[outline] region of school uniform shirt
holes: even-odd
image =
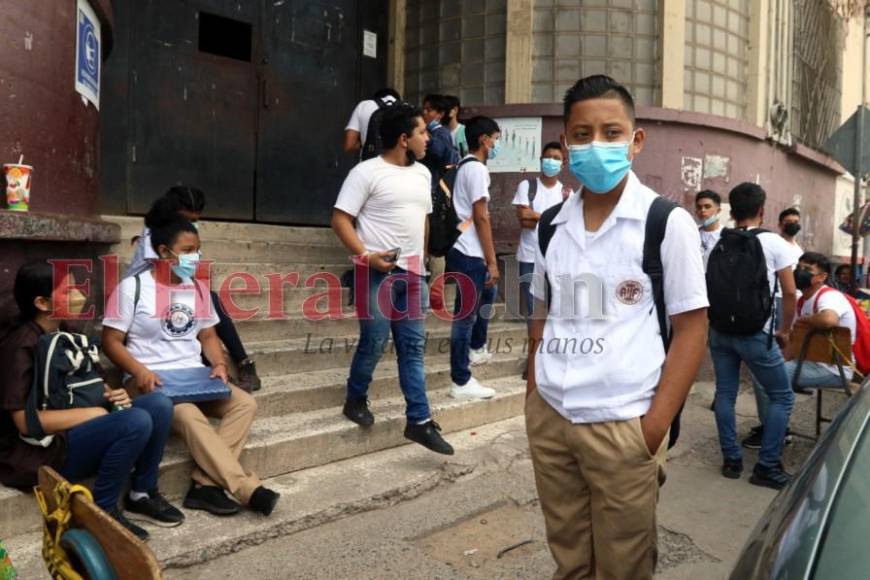
[[[424,257],[425,230],[427,215],[432,213],[431,177],[428,169],[420,163],[404,166],[393,165],[379,156],[360,163],[353,168],[344,182],[334,207],[356,218],[356,231],[367,252],[377,252],[401,248],[397,267],[425,276]]]
[[[190,279],[183,280],[180,286],[159,286],[164,303],[158,304],[158,286],[152,269],[138,276],[141,283],[139,302],[135,304],[135,277],[125,278],[118,286],[110,299],[103,325],[126,333],[126,346],[131,355],[140,363],[150,370],[160,370],[203,367],[201,344],[197,337],[200,331],[216,325],[219,320],[207,287],[199,284],[195,290]],[[117,317],[111,311],[112,305],[117,305]]]
[[[587,232],[584,220],[582,193],[570,196],[552,222],[557,225],[545,257],[537,247],[532,293],[539,300],[546,300],[546,277],[552,290],[552,299],[541,346],[536,357],[536,380],[540,396],[565,418],[576,424],[628,420],[645,414],[649,408],[661,376],[665,355],[649,278],[641,269],[647,212],[657,194],[641,183],[632,171],[620,200],[597,232]],[[661,249],[666,314],[670,316],[707,307],[708,303],[697,225],[685,209],[677,208],[669,216]]]
[[[830,310],[836,313],[839,318],[837,326],[848,328],[850,332],[851,343],[854,347],[857,335],[857,323],[854,311],[848,301],[842,293],[834,288],[826,291],[817,297],[818,291],[805,299],[798,316],[803,317],[811,316],[825,310]],[[839,377],[839,372],[836,365],[819,363],[823,367]],[[847,380],[851,379],[853,374],[851,367],[844,365],[844,372]]]
[[[0,483],[12,487],[31,487],[36,484],[38,468],[45,464],[59,471],[63,465],[66,454],[65,432],[57,433],[48,447],[35,446],[24,442],[12,418],[12,412],[24,409],[32,385],[34,368],[34,357],[37,343],[44,330],[32,321],[28,321],[10,331],[0,344],[0,355],[4,363],[0,367]]]
[[[454,207],[461,222],[469,221],[469,226],[462,235],[458,238],[454,248],[467,256],[485,259],[484,253],[477,230],[472,218],[473,212],[473,204],[482,199],[489,201],[490,174],[488,169],[484,163],[477,161],[470,161],[462,166],[457,174],[453,194]],[[469,154],[465,159],[472,158]]]
[[[359,102],[355,107],[344,130],[353,130],[360,133],[360,143],[364,145],[366,141],[369,122],[372,114],[379,109],[377,102],[373,99],[369,99]],[[395,98],[388,96],[381,100],[389,104],[395,102]]]
[[[541,182],[540,178],[535,178],[537,182],[537,190],[530,208],[533,212],[541,213],[562,201],[562,184],[558,179],[554,187],[548,188]],[[517,254],[518,262],[535,263],[535,249],[538,245],[537,236],[537,229],[522,228]],[[511,205],[529,207],[529,191],[530,185],[528,179],[524,179],[519,184]]]
[[[787,252],[792,260],[794,265],[792,269],[794,270],[796,267],[800,257],[804,254],[804,251],[800,245],[796,243],[792,243],[787,241],[780,236],[779,237],[783,242]],[[775,294],[777,298],[782,298],[782,289],[778,288]],[[803,294],[800,291],[796,291],[796,296],[799,297]]]
[[[701,246],[704,269],[706,270],[710,254],[721,237],[722,229],[724,228],[720,227],[713,232],[705,231],[702,227],[699,231],[701,242]]]
[[[451,131],[451,137],[454,145],[461,159],[463,157],[469,154],[466,132],[466,128],[464,124],[458,123],[457,127]]]
[[[765,257],[768,275],[769,288],[772,292],[776,284],[777,289],[776,296],[781,298],[782,294],[781,288],[777,281],[777,272],[785,268],[791,268],[793,271],[798,261],[798,256],[803,254],[796,254],[791,244],[787,242],[779,235],[771,232],[764,232],[758,235],[758,239],[762,247]],[[765,332],[775,332],[778,328],[772,328],[773,320],[771,316],[764,325]]]

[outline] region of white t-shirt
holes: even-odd
[[[780,236],[788,250],[792,259],[794,260],[794,265],[792,269],[794,270],[796,267],[800,257],[804,254],[804,250],[796,243],[792,243],[787,241]],[[782,296],[782,292],[781,288],[777,288],[776,297],[781,298]],[[799,297],[801,296],[801,292],[797,290],[796,296]]]
[[[781,288],[776,281],[778,271],[788,267],[794,269],[798,261],[790,244],[777,234],[770,232],[765,232],[758,235],[765,257],[768,274],[769,287],[772,291],[776,283],[777,287],[777,296],[782,296]],[[771,328],[772,318],[765,323],[765,332],[770,332]]]
[[[851,343],[854,347],[857,335],[857,323],[854,311],[848,301],[842,293],[834,289],[828,289],[816,298],[819,291],[806,299],[799,313],[799,317],[811,316],[824,310],[833,310],[839,318],[838,326],[848,328],[850,332]],[[819,363],[833,374],[840,376],[836,365]],[[853,374],[852,368],[844,364],[844,371],[847,379],[851,379]]]
[[[404,167],[389,163],[379,156],[360,163],[353,168],[345,180],[334,207],[349,214],[357,219],[356,231],[367,251],[376,252],[400,248],[398,267],[424,275],[426,270],[423,264],[426,220],[432,210],[431,185],[431,174],[425,166],[419,163]],[[414,264],[408,264],[411,256],[417,256]]]
[[[473,213],[473,204],[481,199],[489,200],[490,173],[486,165],[478,161],[471,161],[464,164],[457,173],[453,194],[454,207],[461,222],[471,220],[469,226],[458,239],[454,247],[467,256],[485,259],[483,249],[472,217]],[[474,158],[471,154],[465,158]]]
[[[548,188],[541,182],[540,178],[535,178],[537,182],[537,189],[530,208],[534,212],[541,213],[562,201],[562,184],[558,179],[554,187]],[[534,263],[535,257],[535,248],[538,244],[537,237],[537,229],[522,228],[519,247],[517,253],[517,260],[521,262]],[[530,185],[528,179],[524,179],[519,184],[512,202],[513,206],[529,206],[529,191]]]
[[[219,321],[207,286],[194,290],[191,280],[185,280],[181,286],[161,286],[161,301],[166,303],[157,315],[158,300],[157,285],[151,269],[139,275],[141,283],[139,300],[134,313],[135,277],[126,277],[119,285],[110,299],[110,305],[117,304],[118,318],[104,317],[103,325],[127,333],[127,349],[136,360],[150,370],[160,370],[204,367],[201,357],[202,349],[197,336],[201,330],[214,326]]]
[[[366,141],[368,125],[372,114],[378,110],[378,105],[374,99],[367,99],[358,103],[351,115],[345,130],[353,130],[360,133],[360,142],[363,146]],[[392,103],[396,101],[391,95],[383,98],[384,103]]]
[[[710,254],[721,237],[722,229],[724,228],[720,227],[714,231],[707,231],[702,228],[699,229],[704,268],[706,269]]]
[[[647,412],[657,389],[665,357],[650,279],[643,271],[642,262],[647,212],[657,194],[641,183],[632,171],[625,189],[615,208],[596,232],[586,232],[582,194],[570,196],[552,222],[556,227],[545,257],[537,247],[532,292],[538,300],[545,300],[548,278],[552,292],[550,312],[545,325],[542,348],[536,359],[536,380],[541,397],[564,417],[576,424],[634,419]],[[677,207],[669,216],[661,249],[666,315],[671,316],[709,306],[697,226],[686,210]]]
[[[160,257],[154,251],[151,243],[150,230],[148,227],[144,227],[142,232],[136,242],[133,256],[130,264],[124,274],[123,278],[127,278],[147,271],[151,266],[148,260],[155,260]]]

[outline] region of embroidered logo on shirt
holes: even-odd
[[[643,295],[643,286],[639,281],[633,280],[626,280],[619,284],[616,289],[616,295],[618,300],[622,303],[628,305],[635,305],[640,301]]]
[[[171,304],[164,317],[163,324],[163,329],[166,334],[174,338],[182,337],[190,333],[196,325],[196,322],[193,311],[188,305],[180,303]]]

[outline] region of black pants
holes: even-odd
[[[219,319],[219,323],[215,327],[218,336],[227,349],[232,359],[235,363],[239,363],[248,357],[237,330],[232,320],[226,313],[216,292],[211,292],[212,301]]]

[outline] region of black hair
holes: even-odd
[[[729,194],[729,202],[731,206],[731,211],[736,222],[756,217],[765,205],[766,199],[766,194],[763,188],[757,184],[750,182],[743,182],[732,189]]]
[[[834,275],[836,277],[838,277],[842,271],[847,270],[847,271],[851,269],[851,266],[848,264],[841,264],[836,267]]]
[[[590,75],[579,80],[566,92],[563,102],[564,106],[563,113],[564,121],[566,125],[570,117],[571,109],[574,103],[596,98],[608,97],[621,99],[633,126],[635,122],[635,107],[634,100],[630,93],[623,85],[606,75]]]
[[[555,149],[559,150],[561,152],[562,148],[560,143],[557,141],[552,141],[545,144],[542,149],[541,153],[542,157],[548,150]]]
[[[831,262],[825,255],[815,252],[805,252],[798,260],[816,266],[830,277],[832,269]]]
[[[800,217],[800,213],[798,209],[794,207],[789,207],[782,211],[779,215],[778,222],[782,223],[785,218],[792,215]]]
[[[452,95],[441,95],[447,108],[447,111],[444,115],[441,121],[443,125],[448,125],[452,120],[451,111],[455,108],[460,108],[461,106],[460,100],[458,96]],[[458,110],[457,115],[458,117]]]
[[[182,210],[201,214],[205,207],[205,194],[198,188],[180,185],[171,187],[165,194],[153,202],[145,218],[145,226],[151,230],[176,220]]]
[[[444,115],[448,114],[450,110],[450,101],[444,95],[438,94],[430,94],[425,96],[423,102],[428,104],[430,108]]]
[[[388,88],[383,88],[374,93],[372,98],[376,100],[381,100],[387,97],[393,97],[397,101],[401,101],[401,96],[395,89],[387,87]]]
[[[188,233],[199,234],[196,228],[190,221],[183,218],[178,218],[175,220],[161,225],[151,230],[151,242],[152,248],[159,256],[159,247],[163,245],[171,248],[181,233]]]
[[[475,116],[466,123],[466,135],[469,151],[475,151],[479,150],[481,145],[480,138],[486,135],[492,135],[500,131],[498,124],[491,118],[484,116]]]
[[[714,202],[717,206],[721,206],[721,196],[713,190],[703,190],[698,193],[695,198],[696,203],[702,199],[709,199]]]
[[[39,313],[33,301],[38,297],[51,298],[55,286],[53,266],[46,261],[39,261],[26,264],[20,267],[16,274],[13,292],[14,299],[19,311],[18,323],[33,319]]]
[[[398,144],[400,136],[404,134],[410,137],[417,126],[417,117],[422,118],[423,113],[420,108],[408,103],[397,103],[384,111],[379,129],[383,147],[386,150],[393,149]]]

